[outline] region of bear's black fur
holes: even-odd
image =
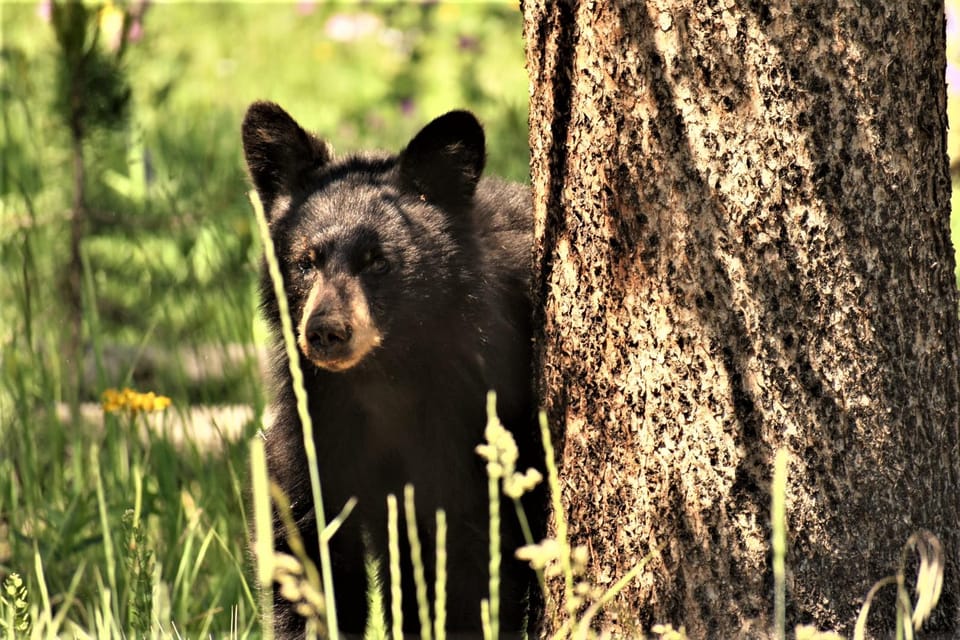
[[[243,124],[243,142],[250,174],[264,206],[283,275],[313,422],[326,517],[331,519],[353,495],[359,504],[330,544],[341,630],[362,632],[367,614],[364,546],[386,565],[386,497],[390,492],[402,498],[405,483],[415,486],[417,520],[432,603],[435,510],[445,508],[448,522],[447,629],[480,635],[480,600],[488,595],[488,507],[484,462],[474,451],[483,438],[486,391],[496,389],[498,414],[514,434],[521,452],[520,469],[541,465],[530,383],[530,249],[532,229],[530,192],[524,187],[481,176],[485,160],[485,134],[472,113],[454,110],[428,124],[398,156],[378,153],[335,158],[329,146],[306,132],[278,105],[258,101],[249,108]],[[269,472],[287,494],[309,555],[317,562],[316,526],[300,421],[280,332],[279,310],[265,267],[260,287],[264,312],[275,333],[273,423],[265,435]],[[511,555],[522,541],[513,508],[504,502],[501,630],[521,631],[529,601],[536,621],[540,600],[533,573]],[[405,630],[419,629],[409,558],[404,554],[403,605]],[[303,634],[304,621],[277,595],[277,631],[292,638]],[[538,540],[543,534],[543,491],[530,495],[527,505]],[[275,524],[275,548],[290,552],[279,520]]]

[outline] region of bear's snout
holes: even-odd
[[[349,279],[343,282],[327,282],[317,279],[308,298],[299,327],[299,346],[304,355],[316,366],[331,371],[343,371],[351,368],[359,363],[382,342],[382,335],[370,315],[366,297],[362,289],[355,280]]]
[[[349,322],[339,319],[319,317],[315,314],[308,321],[306,329],[306,340],[311,349],[319,353],[323,353],[349,344],[353,334],[353,330]]]

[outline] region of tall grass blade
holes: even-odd
[[[262,629],[264,640],[273,640],[273,515],[270,511],[270,489],[267,477],[267,457],[262,438],[255,437],[250,444],[250,474],[252,482],[253,500],[254,547],[256,553],[257,571],[257,582],[260,586],[260,614],[263,620]]]
[[[446,608],[446,579],[447,553],[446,549],[447,527],[445,510],[438,509],[436,513],[436,550],[434,604],[434,635],[436,640],[445,640]]]
[[[189,574],[187,585],[188,590],[192,592],[196,583],[204,563],[205,558],[216,533],[214,529],[210,529],[204,536],[194,561],[192,569]]]
[[[51,621],[50,630],[51,635],[57,635],[61,626],[63,625],[67,615],[75,602],[75,596],[86,567],[86,561],[82,561],[73,574],[66,593],[63,599],[63,604],[58,609],[56,614]]]
[[[186,529],[181,540],[181,551],[172,587],[173,596],[177,604],[176,608],[177,614],[188,609],[190,592],[187,586],[188,574],[193,563],[193,552],[198,532],[198,526],[199,522],[196,511],[190,512],[193,507],[192,499],[184,488],[181,492],[181,507],[184,511],[187,518]]]
[[[297,403],[297,408],[303,432],[305,451],[318,530],[324,530],[327,525],[322,497],[312,422],[308,407],[302,372],[299,366],[299,357],[296,345],[288,303],[284,289],[283,281],[268,225],[261,202],[255,192],[250,191],[250,200],[253,206],[269,272],[279,309],[285,348]],[[318,535],[318,542],[327,625],[331,640],[338,640],[339,636],[329,545]]]
[[[418,611],[422,640],[432,640],[432,632],[429,603],[421,546],[417,527],[413,485],[407,484],[404,488],[404,508],[408,539],[410,547],[416,592]]]
[[[37,578],[37,582],[41,597],[41,603],[43,615],[47,620],[52,620],[52,611],[51,600],[49,594],[42,560],[36,540],[34,540],[34,551],[35,571]]]
[[[388,519],[388,547],[391,600],[391,633],[393,640],[403,640],[402,588],[401,584],[400,553],[398,515],[397,497],[390,493],[387,497]]]
[[[351,497],[346,503],[336,517],[331,520],[323,530],[319,534],[321,538],[325,543],[329,543],[330,540],[344,523],[358,503],[357,497]]]
[[[481,602],[481,616],[483,639],[486,640],[498,640],[493,634],[490,613],[490,604],[488,598],[484,598]]]
[[[772,492],[771,518],[772,538],[771,542],[772,550],[772,565],[774,581],[774,622],[777,640],[785,640],[786,636],[785,607],[785,588],[786,529],[786,503],[787,469],[788,455],[786,450],[780,448],[775,455],[771,494]]]
[[[500,515],[500,478],[489,472],[491,465],[488,464],[489,539],[489,594],[488,607],[489,639],[496,640],[499,636],[500,573],[501,564]],[[492,391],[487,394],[487,424],[499,422],[496,410],[496,395]]]
[[[659,555],[666,546],[666,541],[641,560],[598,598],[596,602],[589,606],[578,623],[573,637],[577,640],[586,640],[589,636],[591,622],[601,608],[614,599],[618,593],[624,589],[643,569],[650,559]]]
[[[565,583],[565,604],[568,615],[573,616],[575,612],[575,606],[572,564],[570,559],[567,522],[564,515],[556,459],[548,424],[546,413],[541,410],[539,417],[541,436],[544,449],[553,514],[555,519],[556,537],[563,549],[559,556]]]
[[[873,599],[878,591],[883,587],[892,584],[896,584],[896,576],[889,576],[876,582],[869,591],[862,606],[854,628],[853,640],[865,640],[866,636],[866,625],[871,604]]]
[[[91,445],[90,450],[91,462],[96,480],[96,489],[97,501],[102,532],[108,582],[110,592],[115,596],[119,593],[117,588],[116,561],[109,520],[101,467],[99,457],[99,451],[96,445]]]

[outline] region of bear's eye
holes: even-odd
[[[298,271],[303,275],[308,273],[316,267],[316,255],[312,252],[301,257],[296,264]]]
[[[326,257],[325,252],[321,249],[314,248],[304,255],[297,261],[296,266],[302,276],[311,272],[317,268],[323,266]]]
[[[390,270],[390,263],[381,253],[373,251],[368,251],[364,256],[364,264],[363,268],[364,272],[375,274],[384,274]]]

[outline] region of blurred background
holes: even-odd
[[[164,2],[107,0],[0,2],[0,583],[0,638],[8,621],[31,625],[40,638],[62,633],[105,637],[257,635],[259,617],[247,544],[247,443],[261,425],[265,399],[260,368],[266,337],[257,309],[256,283],[261,253],[240,142],[240,123],[250,102],[265,98],[282,104],[302,125],[332,142],[338,154],[369,147],[398,151],[427,121],[452,108],[471,108],[486,125],[489,172],[528,181],[527,86],[517,2]]]
[[[143,0],[57,4],[49,1],[2,4],[2,138],[0,253],[0,339],[7,349],[26,339],[24,305],[29,303],[30,333],[50,354],[88,351],[94,330],[107,354],[148,346],[232,345],[263,341],[257,322],[254,283],[259,254],[238,130],[246,107],[257,98],[282,104],[302,125],[331,141],[338,153],[364,148],[400,149],[424,123],[447,110],[464,107],[474,110],[487,127],[490,171],[517,180],[528,180],[526,83],[519,11],[515,2],[394,2],[390,3],[270,2],[155,3]],[[156,380],[166,392],[202,400],[202,389],[180,386],[177,380]],[[248,401],[251,389],[223,385],[220,400]],[[100,393],[85,375],[80,395],[88,400]],[[60,343],[76,318],[81,319],[73,345]],[[143,363],[135,375],[146,376],[149,363]]]

